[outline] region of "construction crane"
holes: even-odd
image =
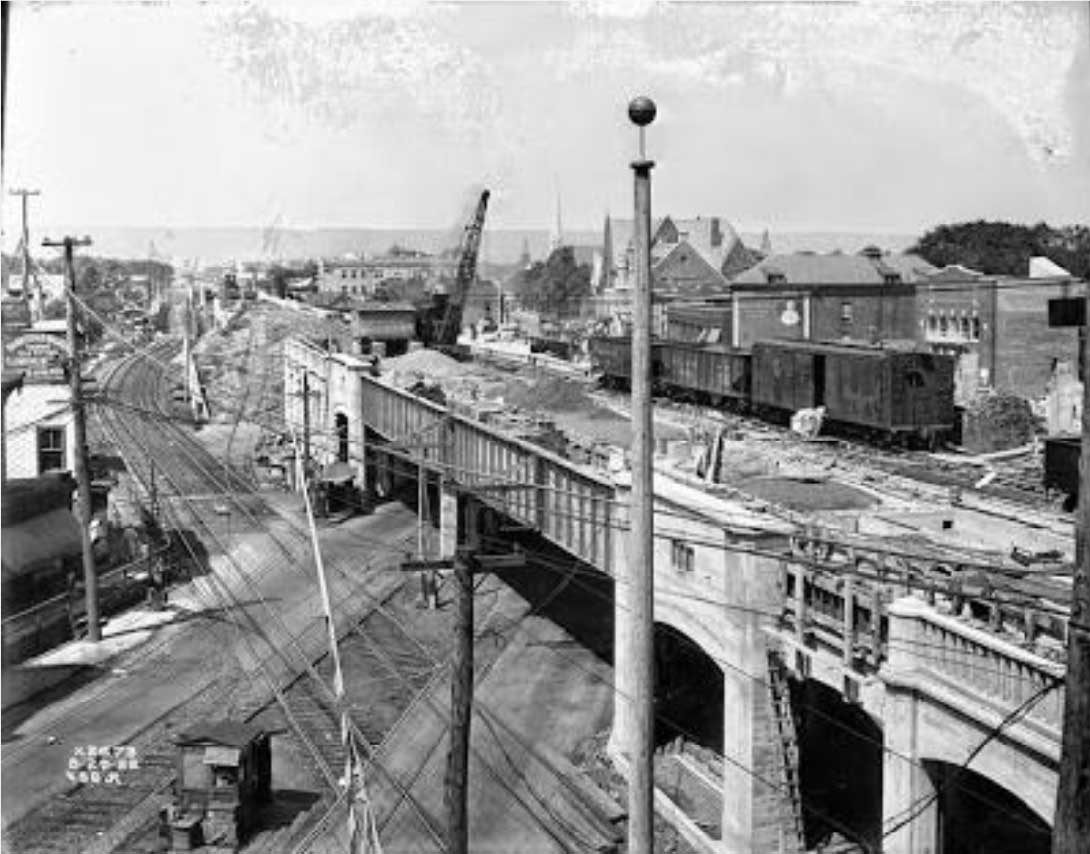
[[[454,282],[448,294],[436,295],[430,305],[423,314],[420,335],[426,345],[439,349],[455,349],[468,293],[476,275],[477,263],[484,223],[490,191],[486,189],[482,191],[474,216],[464,230],[459,261]]]

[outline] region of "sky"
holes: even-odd
[[[432,3],[381,0],[365,3],[16,3],[10,18],[4,184],[42,189],[32,205],[36,222],[97,226],[322,226],[447,228],[462,219],[477,189],[491,187],[490,227],[549,228],[555,222],[558,196],[565,229],[599,229],[605,213],[630,217],[636,136],[625,107],[637,93],[655,98],[659,115],[647,133],[656,214],[724,216],[740,230],[920,232],[937,223],[982,218],[1055,223],[1090,223],[1090,16],[1087,3],[828,3],[660,3],[632,0],[555,3]],[[17,207],[4,191],[5,245],[17,226]]]

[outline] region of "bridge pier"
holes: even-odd
[[[768,549],[777,532],[746,530],[744,539],[717,520],[682,520],[674,516],[667,527],[676,530],[678,540],[657,536],[655,546],[655,621],[685,635],[711,658],[723,674],[722,691],[706,701],[722,703],[722,805],[719,841],[705,836],[703,848],[741,854],[798,850],[797,844],[785,836],[782,765],[782,751],[768,687],[767,626],[780,601],[778,561],[751,552],[755,548]],[[626,684],[626,621],[632,618],[627,602],[631,591],[625,576],[624,537],[617,538],[614,545],[617,555],[614,667],[615,688],[614,719],[608,749],[622,771],[628,767],[623,757],[631,716],[632,686]],[[668,730],[684,729],[686,721],[671,721]],[[663,681],[656,675],[656,694]],[[694,692],[705,686],[693,685]]]
[[[882,792],[883,833],[889,834],[883,841],[882,851],[886,854],[934,854],[938,851],[939,805],[933,782],[918,755],[916,730],[919,718],[916,707],[916,697],[910,691],[894,690],[887,693],[884,708],[884,742]],[[927,799],[933,799],[925,806]]]

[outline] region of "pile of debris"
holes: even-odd
[[[1028,401],[1016,395],[999,392],[980,393],[965,406],[962,424],[962,445],[965,450],[974,453],[983,453],[1020,447],[1032,441],[1038,430],[1038,422]]]

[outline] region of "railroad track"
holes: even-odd
[[[272,514],[250,489],[246,478],[212,458],[171,417],[155,373],[140,369],[135,359],[113,367],[105,384],[105,401],[116,405],[97,408],[97,413],[135,477],[148,489],[152,476],[156,477],[166,516],[177,526],[189,526],[217,546],[230,563],[229,544],[224,544],[219,512],[202,498],[214,496],[217,504],[227,503],[252,528],[261,527],[261,517]],[[255,616],[237,596],[240,590],[254,590],[255,578],[233,565],[233,586],[210,574],[202,579],[205,592],[234,616],[240,633],[250,633],[251,653],[276,694],[285,717],[331,789],[336,792],[344,764],[339,721],[333,712],[330,691],[318,676],[312,660],[267,601]],[[150,796],[163,792],[174,774],[173,760],[151,751],[138,779],[119,793],[81,785],[38,809],[26,827],[27,850],[73,851],[106,833],[110,827],[140,806],[148,808]],[[285,542],[275,541],[279,560],[305,574],[297,553]],[[122,847],[154,829],[153,815],[118,844]],[[289,540],[309,550],[309,533],[297,526],[289,527]],[[173,346],[167,343],[153,349],[149,356],[160,365],[170,357]],[[291,688],[290,700],[277,684],[287,682]],[[264,651],[254,648],[254,638],[264,643]],[[372,611],[384,607],[382,601],[372,604]],[[267,702],[247,716],[255,716]]]
[[[847,437],[828,438],[818,442],[806,441],[786,428],[748,415],[696,404],[681,404],[665,399],[655,399],[654,406],[656,418],[683,427],[702,427],[707,431],[721,428],[776,443],[781,453],[811,460],[817,466],[836,467],[840,473],[853,468],[861,478],[877,475],[891,476],[897,480],[885,483],[908,495],[930,490],[949,492],[953,488],[1060,517],[1056,512],[1057,499],[1047,493],[1043,485],[1043,462],[1037,455],[990,461],[985,465],[970,458],[962,462],[947,457],[939,458],[929,452],[875,445]],[[628,416],[631,398],[625,393],[599,389],[593,394],[605,406]],[[979,485],[986,474],[990,474],[985,483]]]

